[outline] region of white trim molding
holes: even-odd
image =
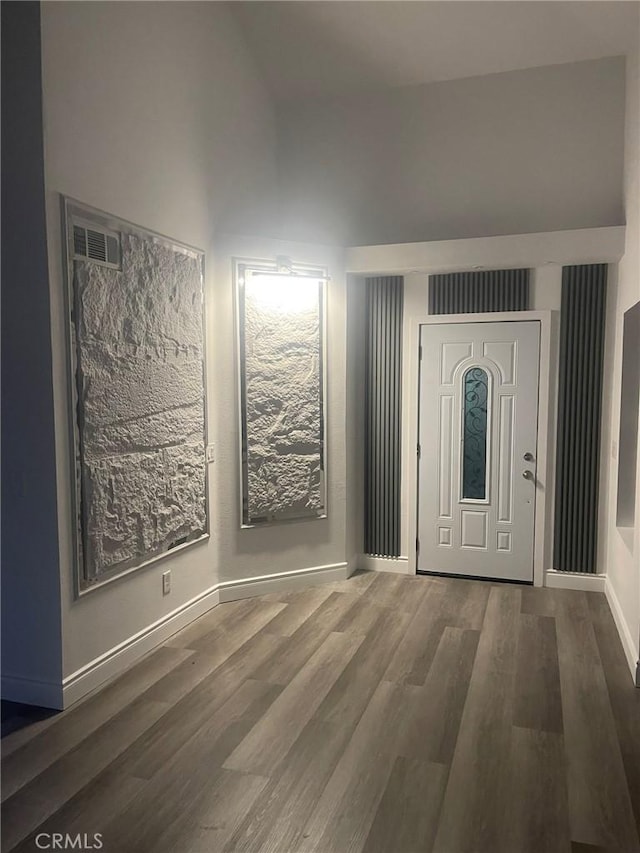
[[[601,574],[568,572],[551,569],[545,572],[545,586],[551,588],[593,592],[605,592],[605,588],[606,574]]]
[[[285,572],[243,579],[221,582],[218,587],[221,603],[270,593],[293,590],[326,583],[346,580],[350,575],[349,565],[345,562]]]
[[[93,660],[75,672],[63,679],[63,709],[68,707],[105,682],[119,675],[160,644],[217,605],[220,601],[218,586],[210,588],[160,619],[148,626]]]
[[[604,590],[621,642],[633,681],[636,687],[640,687],[640,650],[635,644],[633,638],[623,614],[621,606],[613,585],[608,577],[606,577]]]
[[[15,699],[54,708],[67,708],[93,690],[124,671],[177,632],[219,604],[230,601],[280,591],[286,591],[323,583],[346,580],[350,573],[347,563],[337,563],[251,578],[247,578],[219,583],[98,657],[64,679],[61,688],[57,684],[58,696],[49,691],[33,689],[30,699]],[[7,693],[5,698],[15,698]]]
[[[351,247],[346,250],[346,265],[348,273],[385,275],[407,273],[414,271],[442,272],[472,269],[481,266],[488,268],[509,268],[541,266],[545,264],[567,265],[610,262],[617,263],[624,253],[625,226],[615,226],[550,232],[397,244],[389,244]]]
[[[361,571],[387,572],[401,574],[411,574],[408,558],[403,556],[396,558],[378,557],[364,554],[360,554],[358,560],[358,566]]]

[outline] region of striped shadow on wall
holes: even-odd
[[[429,291],[428,302],[429,314],[443,314],[521,311],[529,309],[529,269],[509,269],[505,270],[488,270],[429,275]]]
[[[554,557],[554,568],[563,571],[595,573],[597,569],[597,530],[598,512],[601,408],[607,273],[607,264],[564,266],[562,284],[556,475]]]
[[[365,498],[364,549],[366,554],[387,557],[400,557],[400,517],[402,334],[404,279],[399,276],[366,278],[366,368],[365,391]]]

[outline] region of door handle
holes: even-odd
[[[532,480],[534,475],[533,475],[532,471],[528,470],[525,470],[521,473],[523,477],[528,480]]]

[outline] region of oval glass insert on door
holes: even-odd
[[[463,393],[462,468],[462,500],[487,500],[487,447],[489,378],[486,371],[478,367],[472,367],[465,372],[462,382]]]

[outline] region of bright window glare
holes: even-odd
[[[245,287],[245,297],[263,310],[289,314],[306,312],[318,309],[319,291],[319,279],[300,276],[252,273],[246,276]]]

